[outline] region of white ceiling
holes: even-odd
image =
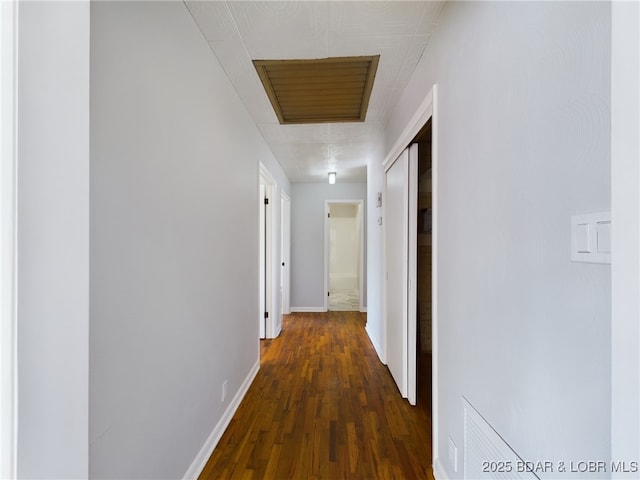
[[[423,53],[442,7],[443,1],[199,1],[185,0],[186,5],[230,80],[291,182],[326,182],[328,171],[336,171],[338,181],[365,181],[367,159],[381,138],[384,126]],[[365,122],[292,125],[280,125],[251,61],[255,59],[303,59],[380,54],[380,60]]]

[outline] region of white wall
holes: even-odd
[[[333,186],[326,183],[292,183],[291,220],[291,304],[292,310],[300,309],[323,310],[326,293],[324,285],[324,238],[325,200],[364,200],[366,209],[366,183],[340,183],[339,179]],[[364,289],[364,299],[366,307],[367,289],[365,282]],[[367,247],[365,242],[364,253],[366,258]],[[368,227],[365,220],[365,232]]]
[[[614,230],[612,244],[612,401],[611,409],[612,421],[612,459],[619,461],[640,457],[640,168],[639,164],[640,152],[640,100],[639,96],[640,48],[640,7],[638,2],[613,2],[612,9],[612,223]],[[622,474],[613,478],[625,478]]]
[[[18,419],[17,472],[19,478],[88,478],[88,437],[89,233],[89,2],[20,2],[18,29],[18,287]]]
[[[368,248],[367,263],[367,278],[368,288],[371,293],[368,297],[367,320],[366,330],[370,339],[382,361],[386,363],[383,345],[383,326],[382,321],[384,273],[383,268],[383,226],[378,224],[378,219],[382,217],[382,207],[377,207],[377,194],[383,192],[384,187],[383,183],[384,179],[382,164],[383,163],[382,145],[377,155],[370,158],[367,165],[367,203],[365,208],[368,227],[366,239]],[[383,205],[386,199],[382,198]]]
[[[608,459],[610,454],[611,309],[610,266],[570,262],[570,215],[610,209],[610,3],[450,2],[444,8],[439,25],[387,127],[386,149],[392,146],[433,84],[438,84],[439,276],[438,280],[439,328],[439,433],[435,440],[440,453],[438,476],[462,477],[461,462],[456,474],[447,459],[447,438],[451,436],[458,448],[458,458],[463,459],[463,394],[522,457],[531,460]]]
[[[186,473],[210,433],[214,431],[230,401],[259,361],[258,284],[258,164],[261,160],[273,167],[276,162],[182,2],[96,2],[91,5],[91,347],[90,475],[97,478],[180,478]],[[222,382],[228,380],[228,399],[221,403]]]

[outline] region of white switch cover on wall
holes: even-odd
[[[571,257],[572,261],[594,263],[611,263],[611,212],[603,212],[597,213],[571,216]]]
[[[578,253],[591,253],[590,234],[590,227],[589,223],[578,223],[575,228],[575,233],[576,243],[575,248]]]
[[[611,254],[611,224],[610,220],[608,221],[604,221],[596,223],[597,233],[597,252]]]

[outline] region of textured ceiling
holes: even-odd
[[[292,1],[288,2],[270,1],[187,1],[186,4],[197,24],[277,159],[292,182],[326,182],[328,171],[337,171],[337,181],[365,181],[367,160],[380,140],[388,117],[413,73],[430,37],[443,3],[439,1]],[[304,59],[371,55],[381,55],[365,122],[288,125],[280,124],[252,63],[254,59]]]

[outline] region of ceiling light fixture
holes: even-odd
[[[336,172],[329,172],[329,184],[335,184],[336,180]]]

